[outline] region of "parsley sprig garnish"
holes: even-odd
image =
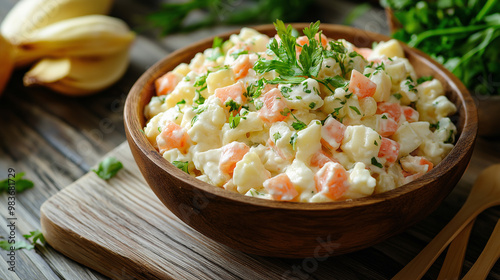
[[[261,58],[255,64],[254,69],[260,74],[274,70],[282,77],[280,78],[287,81],[293,77],[314,77],[318,75],[323,59],[323,48],[316,39],[314,35],[318,34],[320,22],[313,23],[308,27],[303,30],[304,34],[308,37],[309,43],[302,46],[302,50],[297,60],[296,48],[296,44],[297,37],[293,35],[293,30],[291,25],[286,26],[281,20],[277,20],[275,24],[276,29],[281,41],[280,44],[274,37],[269,45],[270,52],[275,55],[276,59],[268,60]]]
[[[320,22],[311,23],[311,25],[303,30],[304,35],[308,38],[308,43],[301,46],[297,43],[297,37],[290,25],[286,26],[282,21],[278,20],[274,24],[281,42],[278,42],[274,37],[269,45],[269,54],[274,55],[274,59],[269,59],[261,58],[254,64],[254,70],[260,74],[275,70],[280,76],[265,83],[274,84],[283,83],[298,84],[309,78],[315,79],[333,93],[335,88],[348,86],[348,82],[345,78],[351,69],[350,65],[353,57],[360,56],[357,52],[349,52],[342,42],[338,41],[330,41],[328,44],[329,48],[325,48],[317,38],[321,38],[321,31],[319,31]],[[318,78],[324,58],[330,58],[334,58],[338,63],[341,68],[342,76],[329,77],[322,79]],[[302,47],[300,53],[297,57],[297,47]]]

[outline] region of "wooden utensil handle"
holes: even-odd
[[[455,280],[460,278],[461,271],[462,269],[466,251],[469,239],[473,226],[475,220],[473,220],[464,228],[450,244],[442,267],[438,276],[437,280]]]
[[[496,225],[484,249],[481,254],[472,267],[462,280],[474,280],[485,279],[489,273],[491,269],[496,262],[500,256],[500,219]]]
[[[396,275],[391,279],[396,280],[406,280],[413,279],[417,280],[421,278],[444,249],[466,226],[473,219],[477,216],[478,211],[472,207],[467,207],[467,201],[464,205],[454,217],[425,248]]]

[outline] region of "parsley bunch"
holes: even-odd
[[[318,21],[305,28],[303,32],[309,38],[309,43],[304,45],[298,59],[297,58],[296,50],[297,42],[296,44],[297,37],[293,35],[294,31],[291,25],[285,26],[282,20],[277,20],[275,24],[276,29],[281,41],[280,44],[274,37],[269,45],[269,49],[277,58],[272,60],[259,59],[254,66],[254,70],[258,73],[268,72],[274,70],[286,81],[294,79],[292,77],[304,77],[313,77],[317,76],[320,70],[323,59],[323,48],[319,42],[315,39],[315,35],[318,34],[320,22]],[[300,82],[300,78],[295,80]]]
[[[333,93],[335,88],[348,86],[348,80],[345,79],[352,69],[352,58],[357,56],[363,57],[356,52],[349,52],[340,41],[329,41],[328,48],[324,47],[318,39],[322,37],[319,28],[320,22],[311,23],[309,27],[304,28],[303,33],[308,39],[308,43],[301,46],[296,43],[297,39],[296,32],[290,25],[286,26],[281,20],[276,20],[275,25],[280,42],[273,38],[269,45],[269,53],[275,57],[269,60],[261,58],[255,63],[254,70],[260,74],[274,70],[281,76],[265,82],[271,84],[284,83],[297,84],[302,82],[308,78],[312,78],[324,85]],[[321,79],[317,78],[321,68],[324,58],[334,58],[340,66],[342,72],[342,76],[328,77]],[[303,48],[297,57],[296,47]]]
[[[462,81],[469,90],[481,95],[500,95],[500,86],[498,82],[500,78],[500,2],[496,0],[441,0],[431,1],[409,0],[381,0],[383,5],[392,9],[396,18],[400,22],[402,27],[394,33],[393,37],[407,43],[411,46],[421,49],[442,64]]]

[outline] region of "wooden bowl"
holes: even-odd
[[[248,253],[267,256],[296,258],[303,257],[319,257],[342,254],[369,247],[405,230],[431,213],[452,190],[461,177],[467,166],[471,156],[477,132],[477,118],[475,105],[469,93],[462,83],[441,66],[421,52],[402,44],[407,57],[413,65],[419,76],[432,75],[442,81],[448,97],[458,108],[456,123],[458,130],[456,146],[444,160],[427,174],[410,183],[388,192],[350,201],[323,203],[303,203],[272,201],[245,196],[216,187],[195,179],[167,162],[148,141],[142,131],[146,122],[142,111],[154,94],[153,80],[183,62],[189,62],[196,53],[212,46],[212,38],[199,42],[172,53],[153,66],[142,75],[130,91],[125,105],[124,116],[127,138],[134,157],[144,177],[159,199],[177,216],[187,224],[210,238],[235,249]],[[349,27],[323,24],[321,28],[328,37],[336,39],[344,38],[360,47],[370,47],[374,41],[388,41],[389,37]],[[273,37],[276,31],[272,25],[262,25],[254,29]],[[309,24],[293,24],[297,30],[301,30]],[[228,39],[230,33],[218,37]]]

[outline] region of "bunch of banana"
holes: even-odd
[[[25,86],[38,85],[44,86],[61,93],[72,95],[83,95],[97,92],[113,84],[124,74],[129,62],[128,49],[136,36],[122,20],[104,15],[110,8],[113,0],[20,0],[9,13],[0,27],[1,33],[14,46],[14,60],[15,68],[30,65],[38,61],[24,77]]]

